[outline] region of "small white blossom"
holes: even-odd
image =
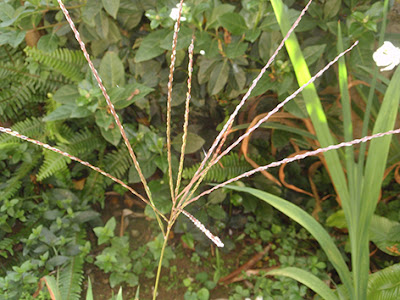
[[[205,55],[205,51],[204,50],[200,50],[200,52],[198,52],[202,55]]]
[[[385,41],[383,45],[374,52],[373,57],[373,58],[375,62],[378,67],[386,67],[382,69],[379,71],[387,71],[391,70],[395,67],[400,64],[400,48],[395,47],[391,42]]]
[[[169,16],[172,20],[176,21],[178,19],[179,13],[179,4],[177,4],[175,9],[174,7],[173,9],[172,9],[170,14]],[[186,21],[186,18],[182,16],[181,17],[181,22]],[[185,6],[185,4],[182,5]]]

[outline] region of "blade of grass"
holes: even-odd
[[[378,72],[378,67],[374,66],[372,75],[372,79],[370,89],[366,106],[364,115],[362,131],[361,135],[363,136],[367,135],[369,123],[373,101],[375,94],[375,90],[377,82]],[[387,17],[389,1],[385,0],[383,7],[383,16],[382,25],[379,36],[379,40],[378,45],[382,45],[384,40],[387,22]],[[359,173],[362,174],[364,167],[365,155],[366,149],[366,145],[361,145],[359,153]]]
[[[329,260],[335,268],[344,284],[349,288],[352,286],[348,286],[351,282],[351,276],[346,264],[339,250],[328,233],[326,231],[314,218],[303,210],[288,201],[276,196],[263,191],[247,187],[231,186],[227,186],[227,188],[242,192],[249,193],[271,205],[304,227],[319,243],[326,254]]]
[[[362,203],[362,213],[360,217],[360,226],[357,235],[359,242],[362,246],[359,252],[355,257],[358,262],[359,270],[353,270],[353,272],[359,272],[359,276],[362,284],[356,293],[360,295],[360,299],[365,299],[366,295],[369,267],[369,238],[368,231],[371,219],[376,207],[380,192],[390,146],[391,142],[391,136],[387,136],[377,141],[371,141],[366,162],[363,189],[361,197]],[[400,83],[400,68],[397,68],[386,92],[373,131],[374,133],[378,132],[387,131],[394,128],[400,100],[400,89],[398,88]]]
[[[316,132],[321,147],[326,147],[335,144],[335,140],[331,134],[327,123],[327,119],[323,110],[321,103],[314,85],[311,84],[306,87],[302,93],[306,104],[306,108],[309,114]],[[306,63],[295,34],[293,33],[285,43],[286,48],[293,65],[299,86],[301,86],[308,81],[311,77]],[[341,165],[338,154],[335,151],[324,154],[326,160],[329,167],[329,172],[337,192],[342,200],[349,199],[349,194],[347,186],[346,178]],[[280,27],[282,35],[286,35],[290,27],[288,11],[281,0],[271,0],[274,12]],[[349,201],[345,201],[347,206]]]
[[[311,273],[298,268],[292,267],[286,267],[288,268],[277,269],[267,272],[267,275],[279,276],[283,276],[291,278],[307,286],[315,292],[325,300],[338,300],[338,298],[330,288],[320,279]]]

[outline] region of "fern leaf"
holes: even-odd
[[[126,147],[124,147],[120,149],[107,154],[104,161],[106,170],[107,171],[114,176],[121,178],[123,176],[130,166],[130,158],[129,153]]]
[[[76,50],[62,49],[58,49],[52,52],[45,52],[35,48],[26,47],[24,51],[28,56],[41,63],[55,70],[70,79],[74,81],[79,81],[84,78],[84,74],[81,69],[86,65],[86,61],[81,51]]]
[[[36,118],[31,118],[23,121],[21,121],[13,125],[11,128],[19,133],[29,137],[32,138],[41,140],[41,139],[44,135],[45,125],[42,121]],[[7,134],[1,134],[0,137],[0,143],[9,143],[22,142],[22,140],[18,138],[11,136]]]
[[[74,155],[89,154],[96,150],[100,149],[105,145],[99,134],[95,134],[87,128],[75,134],[71,137],[68,145],[67,146],[67,152]]]
[[[67,169],[67,165],[70,161],[71,160],[67,157],[61,155],[52,151],[44,149],[44,161],[38,172],[37,177],[37,181],[41,181],[49,177],[57,172],[64,171]]]
[[[22,185],[22,181],[35,166],[39,158],[39,155],[35,155],[30,163],[26,162],[22,163],[14,173],[10,179],[6,181],[5,187],[3,191],[0,190],[0,197],[3,201],[11,199],[20,189]]]
[[[81,292],[81,285],[83,281],[84,276],[83,275],[83,263],[84,261],[82,257],[78,255],[71,258],[70,262],[68,263],[66,267],[61,270],[60,275],[58,281],[60,282],[58,283],[61,299],[66,300],[79,300]]]
[[[220,160],[221,164],[216,164],[212,167],[210,169],[204,179],[205,181],[214,182],[222,182],[226,180],[237,176],[243,173],[252,169],[250,165],[245,161],[243,157],[239,158],[237,153],[232,153],[225,156]],[[189,179],[193,177],[196,171],[200,165],[200,162],[191,167],[184,169],[183,174],[183,179]]]

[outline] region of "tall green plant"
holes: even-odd
[[[371,141],[365,168],[358,165],[354,158],[353,148],[347,148],[345,154],[346,177],[339,156],[335,151],[323,153],[334,185],[342,204],[349,230],[352,261],[352,280],[349,279],[349,272],[343,263],[338,264],[332,254],[332,241],[324,230],[312,219],[306,216],[297,207],[291,206],[282,199],[275,198],[270,195],[260,193],[247,188],[233,188],[235,189],[249,192],[276,207],[309,230],[319,242],[337,271],[347,290],[347,294],[350,299],[367,299],[367,293],[369,266],[369,240],[368,233],[373,213],[376,207],[382,182],[391,140],[391,136],[387,136],[381,139]],[[398,87],[400,80],[400,70],[397,69],[387,90],[374,126],[373,133],[385,132],[394,128],[397,111],[400,99],[400,91]],[[319,98],[313,85],[309,85],[304,89],[303,94],[308,112],[315,128],[318,140],[322,146],[327,146],[333,143],[334,139],[330,132],[326,117]],[[344,131],[345,141],[353,141],[353,131],[350,118],[351,114],[350,98],[347,91],[347,71],[343,57],[339,64],[339,79],[342,98]],[[300,86],[307,82],[311,77],[300,47],[294,34],[286,41],[286,48],[293,65]],[[306,284],[327,299],[333,299],[332,294],[323,289],[317,289],[317,281],[311,275],[299,274],[298,270],[291,269],[284,271],[277,271],[269,274],[290,276]],[[287,33],[290,28],[287,9],[280,0],[271,0],[272,5],[283,35]],[[338,43],[338,51],[343,51],[341,32],[339,26]],[[316,227],[324,231],[315,232]],[[387,11],[388,1],[384,3]],[[301,214],[304,219],[297,219]]]
[[[288,38],[304,14],[311,1],[302,12],[292,27],[285,27],[285,37],[281,44],[257,77],[226,123],[194,175],[188,186],[181,190],[179,187],[182,174],[184,155],[181,155],[177,179],[175,182],[172,170],[171,139],[171,111],[173,75],[176,57],[177,44],[183,0],[178,4],[178,16],[173,35],[170,73],[168,85],[167,114],[167,140],[169,185],[170,189],[172,206],[169,216],[161,212],[154,202],[150,189],[134,151],[130,143],[105,86],[102,81],[71,18],[62,1],[58,0],[60,6],[67,20],[71,27],[105,99],[108,107],[123,138],[134,166],[146,192],[146,198],[119,179],[104,171],[64,151],[25,136],[8,128],[0,127],[0,131],[33,143],[74,160],[108,177],[123,186],[150,206],[153,210],[164,237],[156,279],[153,299],[157,298],[157,291],[164,253],[172,227],[181,212],[187,217],[219,247],[223,246],[223,242],[204,227],[199,221],[185,210],[186,206],[215,189],[215,187],[195,197],[193,195],[208,172],[223,156],[227,154],[251,132],[250,130],[220,154],[228,133],[239,110],[250,96],[255,87],[282,47],[285,40],[291,60],[298,46],[293,38]],[[300,67],[296,72],[299,78],[308,78],[301,81],[302,87],[294,93],[272,111],[272,115],[288,101],[293,98],[304,89],[305,96],[309,96],[307,107],[316,128],[322,146],[329,146],[335,143],[329,132],[325,116],[314,88],[309,85],[340,57],[350,50],[346,50],[330,63],[315,76],[311,79],[304,60],[301,60],[301,51],[297,51],[300,59],[293,64]],[[327,234],[322,228],[310,222],[309,230],[314,232],[314,236],[322,241],[324,247],[346,286],[349,293],[353,291],[350,275],[340,254]],[[341,167],[338,155],[332,152],[326,156],[333,169],[335,186],[339,189],[341,198],[350,198],[344,173]],[[189,48],[188,91],[186,98],[182,146],[181,153],[185,153],[187,130],[188,124],[193,56],[193,38]],[[326,289],[316,278],[310,276],[310,285],[315,291],[325,294],[330,298],[333,294]],[[276,17],[281,20],[285,19],[281,1],[273,1]],[[239,175],[243,177],[251,175],[270,166],[265,166]],[[311,219],[305,214],[299,213],[300,221],[306,224]],[[253,131],[269,118],[270,114],[250,129]],[[293,277],[300,278],[304,274],[298,270],[293,272]],[[240,178],[236,177],[217,186],[218,188]],[[380,135],[354,141],[353,144],[366,141]],[[119,73],[117,69],[111,68],[111,77]],[[114,54],[109,53],[107,58],[111,60]],[[336,148],[350,145],[348,144],[336,145]],[[314,151],[308,155],[319,153]],[[330,149],[325,147],[325,151]]]

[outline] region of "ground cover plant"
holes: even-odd
[[[159,261],[154,292],[155,299],[162,266],[174,255],[167,246],[168,237],[181,212],[220,248],[223,242],[187,211],[186,205],[206,208],[205,221],[209,215],[216,220],[214,229],[224,224],[225,214],[221,207],[209,205],[198,200],[218,188],[261,171],[272,182],[281,183],[265,170],[271,167],[372,139],[353,140],[345,65],[341,63],[339,69],[345,133],[345,142],[335,146],[319,99],[310,83],[326,71],[316,53],[323,52],[327,44],[312,45],[305,61],[293,35],[286,41],[286,47],[301,88],[295,92],[293,75],[286,75],[289,61],[276,63],[277,70],[262,76],[279,51],[275,52],[246,94],[243,87],[252,79],[244,71],[253,55],[247,42],[259,41],[258,52],[269,53],[278,37],[268,31],[279,27],[287,40],[290,27],[284,20],[300,20],[298,11],[284,9],[280,1],[271,1],[273,12],[262,2],[243,1],[241,14],[235,13],[233,5],[202,2],[194,7],[179,5],[171,9],[162,1],[145,5],[141,3],[133,8],[126,3],[104,2],[102,7],[93,2],[69,6],[82,18],[80,26],[81,37],[74,32],[83,49],[82,38],[89,44],[94,56],[103,57],[93,63],[86,52],[56,49],[71,42],[66,38],[69,24],[63,24],[61,11],[44,18],[36,12],[41,3],[31,3],[21,8],[11,1],[3,6],[3,42],[18,47],[30,25],[51,32],[32,44],[38,48],[25,48],[24,52],[3,47],[5,57],[14,58],[3,66],[3,77],[15,76],[4,83],[3,94],[3,112],[7,122],[15,123],[12,130],[1,126],[3,132],[37,144],[50,151],[40,152],[9,136],[2,135],[6,184],[2,186],[3,207],[2,229],[11,233],[22,223],[34,228],[29,235],[20,230],[25,255],[36,255],[35,261],[28,260],[2,278],[1,285],[8,298],[18,297],[21,289],[39,280],[34,274],[37,269],[58,270],[57,281],[50,276],[43,277],[49,290],[73,297],[79,297],[84,259],[90,251],[90,244],[85,239],[84,223],[92,222],[99,244],[110,244],[96,259],[95,264],[106,272],[125,266],[110,276],[110,284],[116,285],[122,282],[137,286],[138,276],[132,270],[127,237],[114,237],[115,219],[110,219],[105,226],[98,226],[98,215],[90,206],[94,201],[104,205],[104,193],[111,179],[120,184],[146,203],[146,213],[156,218],[162,234],[146,246]],[[354,153],[347,151],[345,155],[347,178],[343,173],[339,156],[333,151],[325,153],[323,158],[340,199],[349,231],[352,258],[352,274],[347,268],[341,254],[328,235],[316,221],[296,207],[275,196],[244,187],[228,187],[237,191],[246,191],[280,209],[302,225],[317,239],[345,286],[332,291],[318,278],[297,268],[282,269],[268,273],[296,278],[325,298],[366,299],[368,281],[369,227],[377,201],[390,142],[390,138],[385,142],[372,143],[367,160],[364,180],[363,175],[365,148],[360,148],[358,172],[352,160]],[[253,170],[235,155],[223,157],[302,90],[304,100],[290,109],[301,116],[303,104],[310,115],[313,127],[311,137],[298,128],[294,131],[302,144],[315,149],[318,144],[324,148],[271,164],[250,159],[248,149],[242,147],[246,160],[253,166],[266,165]],[[189,105],[200,107],[207,95],[214,96],[228,112],[220,132],[194,173],[184,167],[184,154],[196,152],[205,144],[205,139],[189,130]],[[241,137],[232,139],[231,132],[244,127],[234,125],[233,120],[247,99],[261,95],[269,88],[276,91],[282,102],[271,113],[261,117]],[[396,107],[399,96],[394,87],[398,81],[396,72],[389,86],[378,86],[386,95],[379,111],[371,91],[364,118],[363,137],[368,133],[369,109],[374,116],[376,137],[393,128],[397,112],[389,107]],[[374,22],[387,11],[388,1],[384,5],[376,3],[362,15],[354,13],[345,28],[350,39],[363,37],[367,40],[375,29]],[[341,27],[328,20],[339,12],[327,4],[310,9],[313,15],[325,18],[325,30],[331,30],[340,47],[331,51],[328,67],[338,59],[337,53],[343,52]],[[135,41],[136,52],[131,53],[129,37],[123,38],[116,24],[131,29],[138,25],[144,10],[152,28],[163,27]],[[396,274],[386,281],[385,274],[396,269],[392,268],[372,277],[376,285],[393,284],[383,291],[388,298],[396,294]],[[165,60],[163,53],[171,49],[169,77],[164,93],[157,90],[166,74],[161,67]],[[12,256],[18,237],[10,233],[2,244],[2,256]],[[200,193],[196,191],[208,172],[220,184]],[[365,77],[373,64],[365,64],[365,52],[359,60],[353,59],[354,68]],[[171,138],[177,114],[184,113],[183,134]],[[194,48],[202,56],[197,72],[197,82],[192,79]],[[166,155],[162,135],[157,127],[165,121],[167,125]],[[167,101],[166,120],[156,113],[157,105]],[[124,177],[130,184],[143,183],[145,196],[117,177]],[[310,82],[306,62],[321,71]],[[69,164],[71,158],[109,178],[105,178],[94,172],[89,174],[80,164]],[[39,160],[43,160],[34,180],[27,177]],[[227,195],[212,193],[209,201],[223,202]],[[207,299],[207,288],[187,296]],[[223,169],[233,161],[233,170],[220,172],[214,167],[220,162]],[[231,194],[232,205],[241,205],[241,194]],[[188,64],[187,73],[182,66],[174,76],[179,81],[172,85],[175,66]],[[129,119],[134,116],[137,124],[129,123],[123,128],[119,118]],[[243,93],[241,102],[224,103],[220,98],[233,99]],[[27,102],[47,104],[33,106],[36,110],[22,109]],[[193,245],[193,237],[185,233],[182,238],[185,243]],[[188,76],[186,99],[178,96],[185,90],[185,72]],[[92,161],[110,171],[94,167],[80,158]],[[248,292],[238,289],[233,297],[247,296]],[[196,37],[196,48],[192,37],[194,27],[201,32]],[[129,66],[130,76],[126,76],[122,57]],[[82,72],[87,58],[92,71]],[[190,27],[181,26],[182,12]],[[145,98],[153,92],[157,100],[152,102]],[[163,179],[147,181],[158,172]],[[289,128],[271,124],[275,128],[284,132]],[[177,19],[174,31],[167,29],[174,23],[172,19]],[[103,85],[93,64],[98,65]],[[116,53],[116,42],[124,47]],[[268,78],[275,80],[274,86],[264,80]],[[252,22],[250,16],[253,11],[258,15]],[[129,17],[135,13],[139,16],[136,21]],[[352,9],[357,5],[351,2],[346,5]],[[185,47],[189,45],[189,55],[184,54]],[[224,150],[225,141],[233,143]],[[75,186],[75,192],[70,192],[72,181]],[[364,197],[370,196],[364,209]],[[199,276],[199,281],[205,284],[207,280]],[[112,152],[107,143],[116,146]],[[173,156],[172,148],[181,154]],[[26,215],[29,210],[35,211],[34,215]],[[49,24],[52,18],[60,23]],[[45,193],[35,191],[39,186]],[[46,223],[39,220],[42,213]],[[46,12],[54,10],[48,5]],[[130,158],[135,163],[130,168]],[[128,110],[133,103],[135,110]],[[176,38],[180,27],[180,39]],[[107,107],[101,96],[107,99]],[[38,186],[35,180],[44,184]],[[179,188],[185,182],[186,188]]]

